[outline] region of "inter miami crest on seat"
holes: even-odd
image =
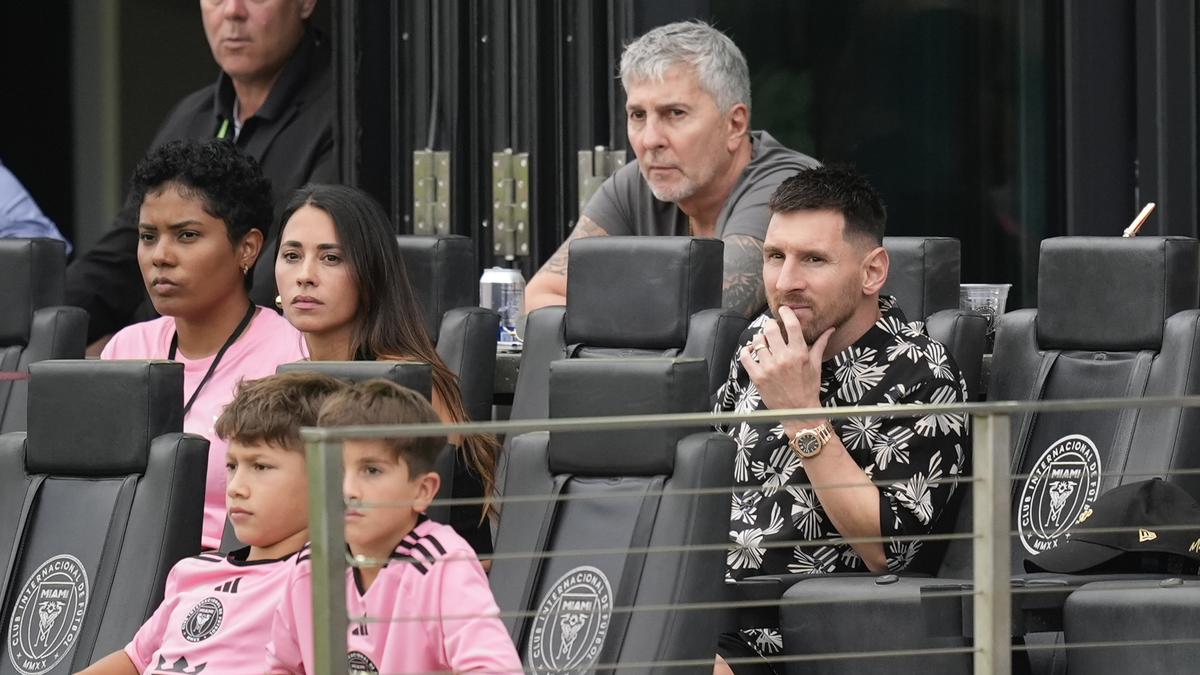
[[[642,428],[622,431],[531,433],[511,438],[510,461],[503,493],[507,498],[496,541],[497,556],[488,579],[527,671],[541,674],[607,671],[606,664],[712,657],[725,616],[721,611],[674,611],[677,604],[715,602],[723,597],[724,550],[728,535],[729,486],[735,449],[730,437],[703,429]],[[705,411],[708,406],[707,367],[700,359],[641,358],[637,359],[572,359],[553,362],[549,376],[550,412],[553,418]]]
[[[0,435],[0,560],[3,565],[1,625],[7,638],[0,646],[0,674],[42,675],[73,672],[124,646],[159,603],[168,571],[176,561],[198,550],[208,445],[203,438],[182,433],[182,365],[164,361],[44,361],[31,366],[29,432]]]

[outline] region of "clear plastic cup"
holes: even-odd
[[[960,309],[971,311],[981,314],[987,322],[987,344],[989,353],[994,340],[996,318],[1005,312],[1005,307],[1011,284],[960,284]]]

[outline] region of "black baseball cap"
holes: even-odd
[[[1028,572],[1082,573],[1149,572],[1194,573],[1200,562],[1200,505],[1185,491],[1159,478],[1120,486],[1105,493],[1080,515],[1057,547],[1025,559],[1025,567]]]

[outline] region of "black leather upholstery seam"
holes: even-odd
[[[128,531],[130,518],[139,476],[128,475],[123,478],[112,509],[105,539],[97,566],[95,576],[96,582],[91,591],[91,597],[72,654],[72,671],[80,670],[92,662],[95,648],[104,617],[108,612],[108,606],[124,542]]]
[[[1183,428],[1182,417],[1188,411],[1181,409],[1177,420],[1171,447],[1171,454],[1167,466],[1176,466],[1176,457],[1182,446],[1180,440]],[[1195,312],[1192,320],[1193,326],[1191,332],[1191,344],[1186,353],[1192,355],[1200,354],[1200,345],[1197,344],[1197,340],[1200,336],[1200,312]],[[1200,359],[1194,358],[1189,358],[1183,391],[1190,392],[1195,390],[1190,383],[1196,381],[1196,371],[1197,363]],[[1192,409],[1192,413],[1200,413],[1199,409]]]
[[[46,477],[45,473],[32,476],[26,488],[26,493],[20,510],[12,548],[9,559],[3,573],[3,578],[0,582],[0,599],[12,598],[11,589],[16,571],[17,563],[22,553],[27,525],[41,488]],[[28,451],[28,446],[26,441],[26,454]]]
[[[165,569],[161,568],[155,569],[156,577],[165,580],[170,569],[174,566],[174,562],[168,560],[165,554],[168,549],[167,541],[171,534],[165,527],[158,543],[158,550],[154,559],[165,564]],[[188,439],[187,433],[176,433],[175,452],[171,453],[170,471],[165,484],[170,485],[180,485],[175,476],[179,473],[179,451],[181,447]],[[178,502],[174,499],[168,499],[164,523],[177,523]],[[143,616],[149,617],[159,603],[152,601],[156,594],[150,594],[146,597],[147,603],[143,610]],[[153,455],[154,439],[151,439],[151,458]],[[147,471],[149,468],[150,458],[147,464]],[[228,515],[225,520],[228,524]]]
[[[552,500],[546,510],[535,541],[531,551],[544,552],[561,502],[560,496],[566,484],[573,477],[567,474],[555,476],[548,498]],[[522,592],[519,607],[527,608],[534,606],[534,595],[538,587],[544,568],[547,556],[539,556],[531,567]],[[517,618],[517,624],[513,633],[517,639],[515,643],[519,650],[525,643],[530,623],[528,615]]]
[[[1015,473],[1020,461],[1024,457],[1037,417],[1037,413],[1026,413],[1022,420],[1017,439],[1017,443],[1013,445],[1010,460],[1011,471]],[[1029,400],[1042,400],[1047,380],[1060,352],[1056,350],[1044,350],[1042,356],[1038,370],[1031,388]],[[1018,492],[1018,481],[1013,481],[1010,489],[1012,498],[1016,499]]]
[[[641,497],[641,505],[630,535],[628,549],[633,552],[627,555],[613,600],[613,606],[623,610],[612,618],[608,636],[601,650],[599,661],[603,663],[615,663],[619,661],[633,613],[628,611],[635,603],[641,583],[641,579],[647,563],[647,548],[650,542],[661,501],[665,476],[658,475],[648,480]]]
[[[1113,470],[1119,465],[1123,474],[1128,467],[1128,462],[1132,452],[1132,444],[1141,410],[1137,408],[1128,408],[1118,411],[1118,419],[1108,469]],[[1144,397],[1149,381],[1156,352],[1142,349],[1135,356],[1134,365],[1129,375],[1125,393],[1125,398],[1139,398]]]

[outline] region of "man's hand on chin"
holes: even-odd
[[[779,321],[770,321],[759,336],[748,346],[743,348],[738,358],[757,388],[766,407],[770,409],[811,408],[820,407],[821,372],[824,350],[835,328],[829,328],[810,346],[806,343],[799,320],[791,308],[782,305],[777,312]],[[796,422],[801,428],[813,426],[813,421]]]

